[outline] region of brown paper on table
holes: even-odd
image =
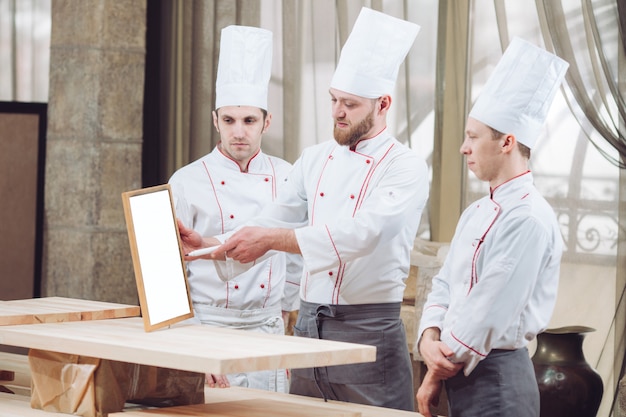
[[[109,413],[122,411],[126,402],[152,406],[170,406],[200,404],[204,403],[204,374],[200,373],[136,364],[40,350],[31,349],[28,356],[32,377],[31,407],[51,412],[59,412],[73,414],[85,417],[106,417]]]

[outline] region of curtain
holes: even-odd
[[[424,124],[433,123],[428,118],[432,113],[434,98],[434,74],[435,48],[431,43],[436,29],[436,3],[429,1],[412,2],[405,0],[236,0],[174,0],[161,2],[162,36],[159,41],[161,47],[160,120],[163,139],[159,145],[162,150],[159,181],[166,181],[175,169],[209,152],[219,139],[212,125],[211,113],[214,102],[214,87],[219,49],[219,34],[222,28],[230,24],[257,26],[271,30],[274,35],[273,65],[268,102],[273,117],[270,129],[263,137],[264,151],[294,162],[303,148],[331,138],[332,126],[328,88],[341,49],[361,8],[365,6],[418,23],[422,28],[415,45],[400,73],[388,123],[398,139],[412,146],[421,141],[427,142],[424,152],[432,150],[432,136],[413,137]],[[427,51],[420,54],[419,47]]]
[[[37,102],[48,102],[48,97],[50,46],[51,16],[51,0],[0,0],[0,64],[0,101]]]
[[[152,116],[146,118],[144,129],[144,186],[165,183],[175,170],[210,152],[219,139],[212,122],[212,112],[215,100],[215,81],[219,51],[219,36],[222,28],[232,24],[254,26],[259,26],[260,16],[260,3],[256,0],[150,0],[148,4],[148,17],[152,23],[148,25],[147,68],[147,78],[151,77],[146,86],[146,113]]]
[[[537,0],[537,7],[540,18],[542,33],[547,44],[553,44],[555,53],[567,60],[571,64],[566,75],[564,93],[569,106],[589,142],[610,162],[621,169],[626,168],[626,107],[624,83],[626,79],[626,52],[624,42],[624,15],[625,11],[624,0],[584,0],[575,5],[569,1]],[[613,373],[616,381],[624,374],[624,362],[623,341],[625,336],[624,317],[626,310],[626,278],[624,268],[620,263],[617,268],[615,312],[611,320],[611,326],[614,330],[614,339],[608,338],[606,342],[615,346]],[[617,222],[620,237],[626,226],[626,214],[620,208]],[[614,405],[619,395],[619,386],[613,391],[610,386],[604,388],[611,390]],[[618,255],[625,252],[623,238],[618,240]],[[621,186],[618,191],[619,201],[625,201]],[[603,350],[613,351],[606,344]],[[620,171],[621,182],[624,176]]]
[[[579,8],[572,8],[569,1],[537,0],[537,7],[540,15],[541,29],[547,44],[553,44],[555,53],[569,62],[570,66],[566,76],[566,94],[569,104],[590,141],[607,159],[620,168],[626,168],[626,104],[623,91],[618,86],[618,61],[625,59],[624,46],[618,30],[623,19],[624,5],[620,6],[622,14],[618,14],[618,2],[614,0],[583,0]],[[618,152],[619,157],[614,156],[605,149],[607,144]],[[606,30],[611,27],[615,30]]]

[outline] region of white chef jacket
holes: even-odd
[[[169,180],[172,190],[177,217],[188,227],[192,228],[203,236],[213,236],[233,230],[255,215],[266,205],[275,199],[291,167],[289,163],[281,159],[267,155],[260,151],[249,161],[248,172],[241,172],[239,165],[216,147],[212,152],[175,172]],[[299,256],[276,253],[275,255],[258,262],[251,268],[226,283],[219,277],[215,261],[200,259],[187,263],[188,279],[192,302],[226,309],[247,310],[271,309],[280,316],[280,310],[291,311],[296,306],[301,272]]]
[[[441,340],[454,351],[451,361],[465,364],[464,373],[468,376],[478,363],[493,349],[516,349],[524,347],[548,325],[555,305],[563,243],[554,211],[534,187],[532,175],[529,171],[491,190],[490,194],[469,206],[463,213],[459,221],[446,259],[440,271],[433,279],[432,289],[424,306],[418,333],[420,337],[426,328],[435,327],[441,329]]]
[[[410,254],[428,195],[429,182],[427,165],[417,154],[392,137],[385,128],[377,137],[360,141],[354,151],[331,140],[305,149],[289,175],[286,188],[273,205],[266,208],[259,217],[253,219],[254,224],[267,227],[293,227],[304,224],[294,230],[304,262],[300,291],[301,300],[321,304],[360,304],[401,302],[410,265]]]

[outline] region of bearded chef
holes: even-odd
[[[363,7],[343,49],[329,91],[334,122],[334,139],[305,149],[288,177],[286,192],[250,223],[255,226],[242,228],[208,257],[219,258],[225,255],[244,264],[253,262],[268,252],[279,251],[302,254],[305,263],[300,292],[301,303],[295,330],[296,336],[369,344],[377,347],[376,362],[370,363],[292,370],[290,393],[407,410],[414,410],[412,370],[400,308],[410,264],[410,254],[428,195],[428,172],[426,164],[411,150],[393,137],[386,124],[398,71],[419,30],[418,25]],[[183,231],[180,236],[189,249],[213,245],[216,241]]]
[[[220,135],[220,141],[212,152],[176,171],[169,180],[175,203],[176,214],[181,224],[203,235],[217,235],[233,230],[255,215],[281,194],[284,181],[292,165],[281,159],[265,154],[261,149],[262,135],[269,129],[271,118],[267,104],[268,88],[271,72],[272,50],[272,33],[265,29],[241,26],[228,26],[221,31],[220,51],[216,84],[216,95],[213,123]],[[281,252],[259,262],[232,280],[223,280],[223,274],[216,262],[204,260],[187,263],[188,279],[195,318],[208,325],[236,328],[267,333],[284,334],[282,312],[297,309],[299,284],[301,273],[301,256]],[[207,375],[208,385],[223,387],[234,385],[283,392],[289,391],[285,369],[276,371],[253,372],[230,375]]]
[[[471,110],[467,119],[465,139],[459,151],[466,157],[468,167],[479,179],[489,184],[490,194],[468,206],[460,218],[446,259],[439,273],[432,280],[432,290],[424,305],[418,333],[419,351],[428,369],[417,395],[419,412],[430,417],[429,406],[435,404],[444,380],[448,401],[449,417],[495,416],[539,417],[539,392],[527,346],[548,324],[555,306],[563,244],[558,222],[553,210],[535,187],[528,161],[568,66],[562,59],[517,37],[508,47]]]

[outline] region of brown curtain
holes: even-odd
[[[158,85],[154,87],[159,91],[155,98],[158,102],[156,117],[150,122],[160,124],[155,134],[159,139],[146,137],[146,145],[160,148],[146,150],[147,158],[146,165],[158,164],[152,175],[151,183],[164,183],[175,170],[211,151],[219,139],[213,126],[211,113],[214,107],[215,97],[214,87],[219,53],[219,36],[222,28],[232,24],[258,26],[260,19],[260,3],[256,0],[169,0],[158,2],[155,18],[160,20],[160,33],[155,35],[160,59],[152,65],[159,70]]]

